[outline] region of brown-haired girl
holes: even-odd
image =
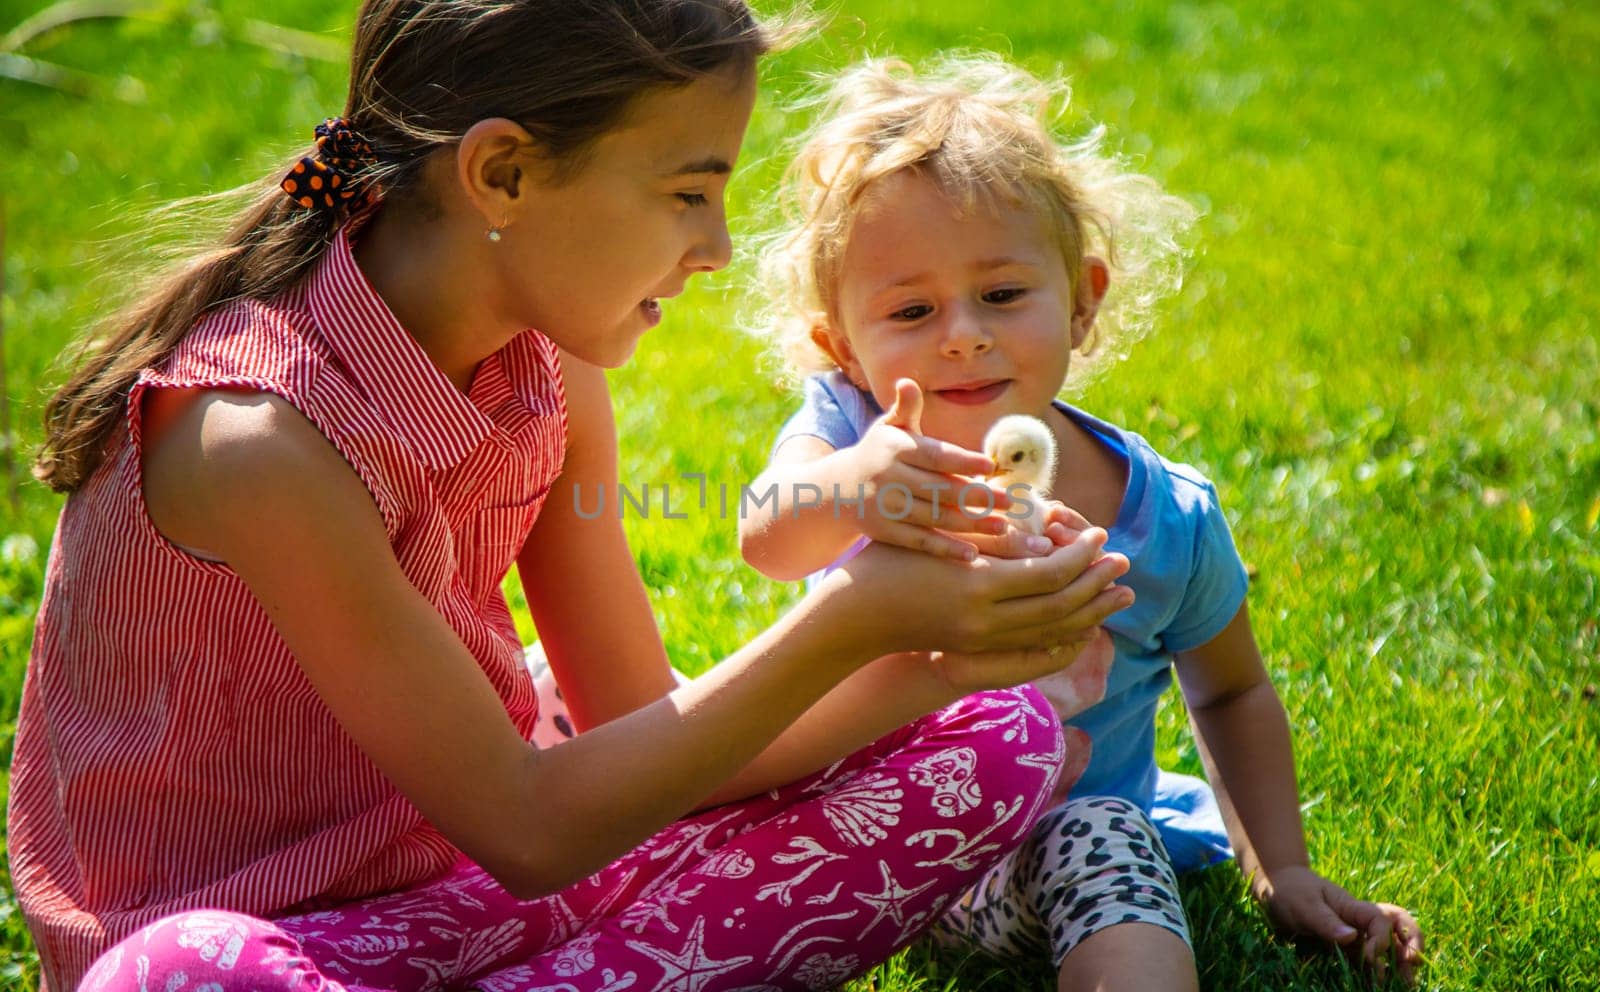
[[[112,322],[48,409],[49,437],[37,474],[69,495],[53,547],[16,737],[8,822],[11,869],[50,989],[634,989],[831,986],[889,956],[1027,833],[1058,771],[1061,731],[1032,689],[1003,689],[1065,665],[1101,610],[1107,575],[1084,540],[1039,561],[960,564],[874,549],[702,679],[677,687],[618,520],[574,513],[578,491],[616,486],[617,440],[602,368],[622,364],[691,276],[723,267],[730,253],[722,199],[755,99],[755,63],[773,39],[740,0],[368,0],[359,14],[348,103],[305,157],[273,178],[224,238]],[[514,561],[579,736],[543,751],[528,743],[538,705],[499,583]]]

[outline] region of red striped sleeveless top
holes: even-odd
[[[151,388],[226,387],[275,393],[307,415],[359,474],[382,513],[397,561],[481,664],[518,727],[530,734],[537,706],[517,634],[500,586],[562,464],[567,417],[555,345],[529,330],[482,363],[466,396],[438,371],[361,275],[342,231],[310,277],[276,301],[240,301],[202,320],[161,368],[143,373],[130,397],[128,431],[86,485],[67,501],[55,536],[22,700],[12,768],[8,848],[13,878],[51,989],[71,990],[96,955],[143,924],[190,907],[223,907],[259,916],[406,887],[442,872],[459,854],[376,770],[328,713],[249,590],[226,566],[190,555],[163,539],[146,514],[140,480],[140,397]]]

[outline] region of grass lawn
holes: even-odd
[[[1600,435],[1600,278],[1600,9],[1589,3],[1229,3],[847,1],[827,36],[774,60],[734,190],[735,235],[756,231],[794,119],[781,109],[808,73],[868,52],[916,56],[951,46],[998,48],[1041,72],[1059,68],[1076,81],[1075,111],[1109,126],[1114,145],[1205,210],[1192,276],[1154,335],[1077,401],[1214,478],[1255,579],[1250,599],[1257,630],[1292,722],[1315,865],[1359,894],[1409,904],[1430,934],[1429,989],[1600,989]],[[153,19],[83,24],[33,41],[25,54],[105,77],[87,98],[0,79],[0,146],[7,162],[3,318],[14,475],[24,479],[56,353],[119,285],[104,243],[145,228],[149,207],[275,171],[344,100],[344,66],[248,44],[251,17],[347,39],[354,2],[198,0]],[[689,471],[735,486],[753,477],[793,400],[762,363],[760,343],[736,330],[745,268],[737,266],[681,300],[614,382],[623,433],[623,479],[666,483]],[[676,664],[697,672],[762,629],[797,596],[741,564],[732,522],[711,511],[630,521],[630,533]],[[1192,879],[1185,890],[1206,989],[1345,989],[1365,984],[1335,958],[1304,954],[1270,936],[1231,865]],[[12,503],[0,495],[0,755],[6,762],[57,497],[23,482]],[[1052,988],[1046,975],[912,949],[851,986],[853,990]],[[33,951],[7,888],[0,886],[0,988],[33,988]],[[1161,712],[1159,747],[1167,767],[1199,769],[1179,700]],[[44,2],[0,0],[0,37]]]

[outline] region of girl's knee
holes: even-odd
[[[987,772],[992,775],[1008,773],[1033,778],[1032,769],[1048,772],[1047,792],[1059,774],[1065,748],[1064,728],[1044,697],[1031,684],[1015,688],[976,694],[956,703],[961,725],[974,738],[981,753],[995,756]]]
[[[908,774],[911,786],[933,789],[933,810],[941,817],[953,818],[974,812],[992,822],[996,813],[1008,813],[996,828],[1014,836],[992,836],[1010,847],[1022,841],[1059,776],[1064,752],[1063,729],[1042,696],[1030,686],[974,694],[931,716],[918,743],[924,755],[913,761]]]
[[[1047,930],[1058,962],[1082,942],[1104,930],[1136,923],[1167,931],[1182,942],[1188,941],[1188,929],[1175,877],[1153,824],[1138,806],[1116,797],[1095,796],[1076,799],[1053,809],[1041,818],[1024,850],[1025,877],[1018,884],[1024,901],[1035,907]],[[1118,931],[1124,934],[1145,933],[1144,928]]]
[[[87,973],[80,988],[86,992],[108,992],[128,988],[166,989],[175,980],[194,990],[228,990],[238,988],[284,989],[288,992],[326,988],[313,965],[303,956],[299,944],[273,923],[246,915],[220,910],[197,910],[166,917],[141,928],[101,955]]]

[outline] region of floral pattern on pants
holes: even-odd
[[[1027,836],[1055,783],[1064,756],[1061,726],[1037,692],[1025,688],[976,694],[909,725],[809,778],[745,801],[711,809],[678,821],[586,881],[543,899],[517,901],[468,859],[424,885],[316,912],[268,921],[218,909],[171,915],[123,939],[98,960],[83,982],[83,992],[278,992],[426,992],[467,987],[485,992],[708,992],[725,989],[831,988],[893,954],[927,928],[953,900]]]

